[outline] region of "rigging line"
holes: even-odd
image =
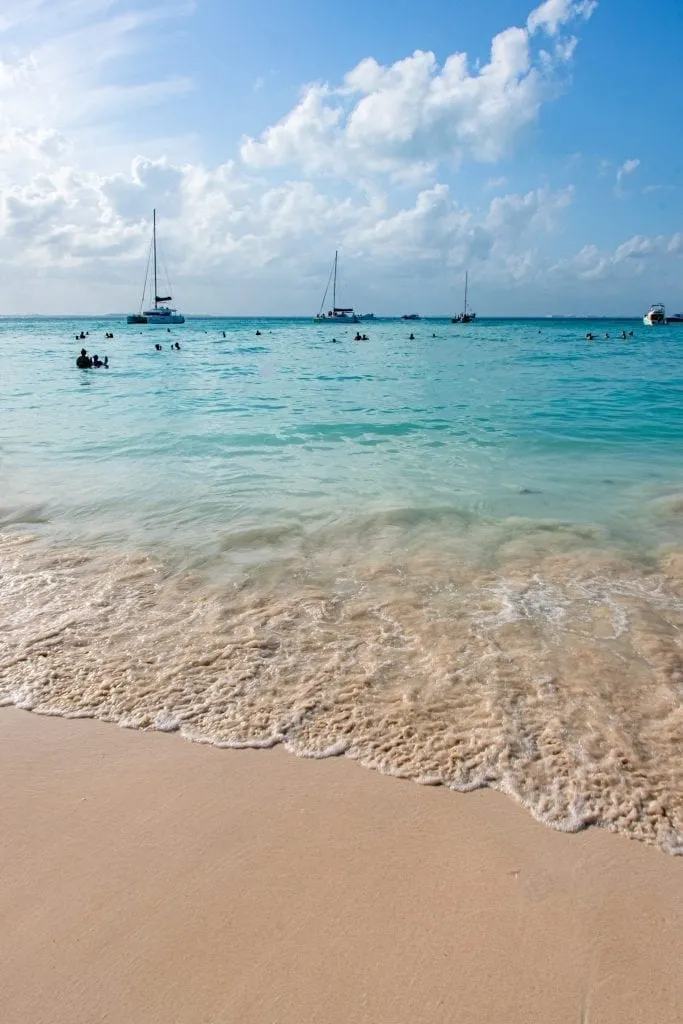
[[[164,272],[168,287],[167,289],[171,296],[173,295],[173,290],[166,264],[163,249],[159,241],[157,239],[157,244],[158,250],[164,270]]]
[[[334,271],[334,265],[330,272],[327,283],[326,288],[322,300],[320,308],[318,312],[318,316],[320,316],[325,305],[326,299]]]
[[[146,269],[140,305],[140,312],[141,314],[145,303],[145,295],[147,287],[152,249],[152,242],[150,242],[149,245],[147,257]]]

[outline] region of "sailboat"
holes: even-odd
[[[137,314],[128,315],[127,324],[142,324],[164,326],[182,324],[186,321],[184,316],[165,304],[172,301],[171,295],[161,296],[158,293],[157,252],[156,212],[154,208],[153,215],[153,232],[151,254],[153,261],[153,306],[146,310],[142,309],[144,301],[149,273],[149,256],[146,271],[140,310]]]
[[[329,323],[358,323],[359,320],[352,307],[336,307],[336,295],[338,260],[338,251],[335,251],[334,261],[332,271],[328,280],[319,311],[313,320],[318,323],[322,322]],[[325,314],[323,311],[331,280],[333,285],[333,301],[332,308]],[[371,318],[371,314],[365,314],[365,318]]]
[[[464,304],[462,313],[455,316],[451,319],[451,323],[471,323],[476,317],[476,313],[472,312],[468,312],[467,298],[468,292],[468,272],[466,272],[465,281]]]

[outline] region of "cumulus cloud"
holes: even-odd
[[[596,4],[583,0],[547,0],[531,13],[525,27],[509,27],[493,38],[488,63],[472,67],[465,53],[453,52],[441,66],[432,52],[419,51],[386,67],[369,56],[347,73],[340,87],[317,83],[307,87],[297,106],[258,137],[243,139],[241,157],[248,166],[260,168],[297,164],[311,173],[416,175],[434,170],[442,160],[455,166],[466,157],[482,162],[494,162],[511,151],[523,132],[537,120],[542,105],[557,94],[558,82],[572,60],[577,39],[563,34],[567,25],[590,16]],[[545,36],[550,49],[538,47],[538,36]]]
[[[656,277],[664,267],[671,267],[671,260],[683,256],[683,236],[678,233],[671,236],[659,235],[654,236],[634,235],[610,251],[602,250],[593,244],[586,245],[574,256],[560,261],[550,269],[551,275],[567,277],[581,281],[633,280],[648,275],[652,270]]]
[[[160,209],[161,241],[174,278],[182,283],[175,296],[185,310],[300,313],[317,309],[334,247],[342,249],[344,285],[352,302],[381,312],[406,307],[443,311],[467,267],[476,287],[498,301],[497,312],[524,311],[541,296],[556,295],[560,309],[575,308],[577,294],[625,295],[680,276],[683,236],[635,236],[607,249],[591,245],[557,260],[558,231],[575,196],[572,187],[507,191],[505,178],[494,178],[482,208],[471,206],[442,170],[464,159],[490,163],[511,150],[555,94],[573,59],[576,25],[591,15],[594,4],[575,0],[548,0],[533,11],[524,26],[508,28],[493,39],[490,57],[480,66],[455,52],[442,64],[423,50],[385,66],[367,57],[337,84],[308,86],[296,108],[257,139],[245,141],[241,158],[206,167],[172,137],[157,151],[127,143],[125,157],[96,162],[98,131],[116,136],[120,115],[145,103],[161,103],[192,84],[181,77],[145,78],[142,57],[151,25],[160,32],[167,17],[184,16],[187,7],[130,7],[118,0],[6,0],[0,26],[13,40],[0,64],[0,258],[3,268],[3,312],[135,309],[142,280],[154,206]],[[620,181],[638,169],[633,158],[622,164]],[[132,52],[136,73],[119,73]],[[35,34],[23,48],[17,40],[28,27]],[[392,187],[398,176],[406,187]]]

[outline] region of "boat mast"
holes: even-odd
[[[333,288],[333,312],[336,308],[336,291],[337,273],[338,251],[335,251],[334,269]]]
[[[468,281],[468,271],[466,271],[465,287],[464,306],[464,314],[467,315],[467,303]]]
[[[157,256],[156,233],[156,211],[154,208],[153,213],[153,245],[154,267],[154,307],[157,308],[158,285],[157,282]]]

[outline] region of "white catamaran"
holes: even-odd
[[[359,319],[352,307],[336,307],[336,300],[337,273],[338,263],[338,253],[336,250],[332,271],[326,287],[318,314],[314,318],[316,323],[358,323]],[[323,311],[331,281],[333,286],[333,301],[332,308],[325,314]],[[365,314],[364,318],[371,318],[371,314]]]
[[[144,324],[156,326],[164,326],[182,324],[186,321],[184,316],[166,304],[172,301],[171,295],[161,296],[158,293],[157,252],[156,220],[156,210],[153,210],[153,233],[151,249],[148,258],[142,297],[139,313],[127,316],[127,324]],[[149,274],[150,257],[153,262],[153,303],[148,310],[143,310]]]

